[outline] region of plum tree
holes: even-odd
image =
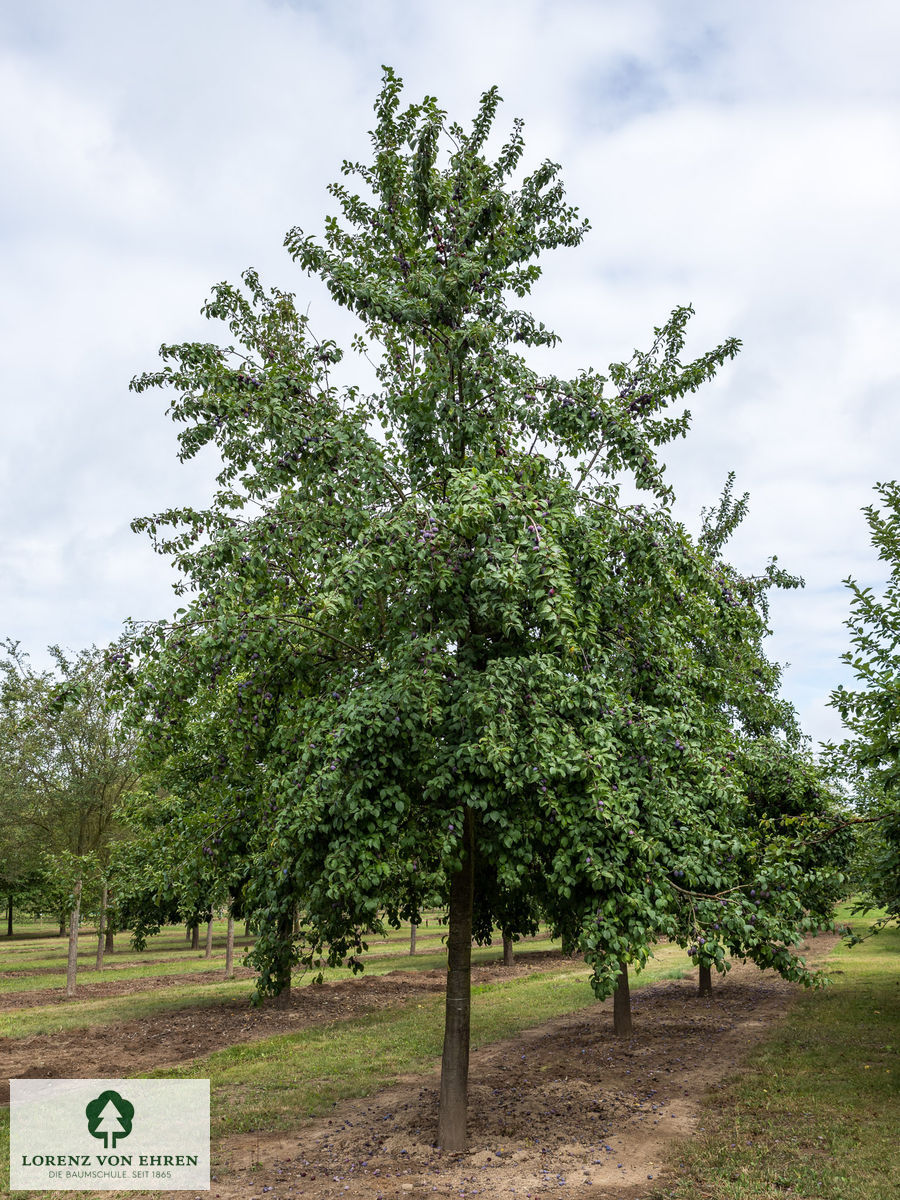
[[[845,582],[852,594],[848,625],[852,649],[841,657],[851,667],[859,686],[853,690],[840,685],[832,692],[831,701],[851,733],[841,748],[830,746],[831,753],[843,760],[845,775],[850,779],[855,795],[855,821],[861,828],[859,867],[860,900],[857,911],[882,908],[885,912],[872,924],[873,933],[892,921],[900,920],[900,483],[895,481],[876,485],[879,502],[863,509],[879,559],[889,567],[888,581],[879,595],[874,588],[861,586],[850,577]]]
[[[563,378],[538,373],[526,355],[552,349],[557,335],[512,301],[527,296],[540,275],[541,252],[580,243],[588,226],[565,200],[557,165],[545,161],[513,187],[525,149],[519,121],[493,159],[484,151],[500,100],[496,88],[484,93],[470,129],[449,122],[433,97],[400,109],[401,81],[387,68],[376,104],[371,162],[342,165],[361,187],[330,186],[341,213],[327,220],[324,244],[295,228],[285,240],[292,256],[362,321],[354,344],[375,366],[373,391],[337,386],[339,347],[316,339],[291,297],[245,272],[242,287],[217,285],[203,312],[226,325],[233,341],[162,346],[163,367],[134,379],[133,389],[168,388],[185,460],[212,445],[223,460],[216,495],[207,509],[175,508],[133,523],[182,569],[187,602],[174,619],[141,626],[115,654],[154,768],[164,770],[197,743],[198,712],[212,712],[219,742],[203,737],[204,805],[216,853],[238,853],[247,867],[246,901],[260,933],[253,953],[260,995],[288,988],[292,965],[346,961],[356,970],[368,935],[419,916],[423,899],[439,893],[449,908],[448,971],[438,1142],[448,1152],[465,1147],[471,940],[498,924],[511,937],[528,931],[541,911],[590,962],[597,995],[612,994],[623,960],[642,962],[673,899],[680,862],[723,854],[731,826],[709,820],[738,803],[730,712],[746,675],[726,665],[745,643],[755,644],[762,619],[756,595],[735,593],[712,556],[673,519],[658,448],[689,430],[690,413],[679,405],[739,349],[734,339],[683,363],[688,308],[678,308],[629,361]],[[624,507],[618,479],[631,479],[649,503]]]
[[[741,781],[744,801],[731,854],[709,865],[704,896],[684,893],[678,938],[701,968],[727,970],[729,956],[748,960],[808,986],[825,981],[822,972],[811,972],[791,948],[813,931],[834,927],[834,905],[846,893],[852,852],[852,835],[846,829],[831,837],[842,814],[842,805],[806,749],[770,735],[743,742],[736,757],[736,770]]]
[[[704,654],[708,674],[728,673],[733,681],[727,699],[734,739],[727,759],[739,785],[737,804],[721,807],[711,818],[727,836],[728,848],[701,864],[687,857],[679,864],[678,879],[672,881],[677,898],[667,936],[685,946],[700,969],[700,994],[711,991],[711,969],[727,970],[729,955],[749,959],[808,985],[821,981],[822,973],[810,973],[790,948],[812,929],[833,925],[834,902],[845,892],[852,840],[846,832],[832,840],[820,838],[842,815],[841,801],[812,760],[792,705],[779,696],[780,668],[765,657],[764,638],[769,632],[769,591],[802,586],[802,580],[780,569],[774,557],[760,574],[753,576],[740,572],[722,556],[726,544],[748,511],[749,495],[733,498],[734,474],[730,472],[717,506],[703,511],[699,543],[711,557],[723,586],[731,595],[750,597],[761,618],[755,630],[747,627],[740,645],[723,633],[708,639]],[[697,903],[711,901],[701,921]]]
[[[117,815],[122,799],[134,783],[133,740],[108,707],[108,681],[103,652],[93,647],[70,659],[58,647],[50,647],[56,669],[37,672],[15,642],[6,641],[0,687],[0,798],[29,838],[38,840],[45,863],[44,874],[58,885],[63,880],[69,921],[68,998],[75,993],[79,921],[85,883],[97,879],[108,861],[110,846],[121,833]]]

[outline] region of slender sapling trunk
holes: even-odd
[[[278,991],[276,997],[281,1006],[288,1007],[290,1003],[292,975],[293,913],[289,912],[281,915],[278,919],[277,929],[280,946],[280,957],[276,967]]]
[[[98,938],[95,966],[95,970],[102,971],[105,947],[107,914],[108,890],[105,884],[102,889],[98,931]]]
[[[114,930],[111,922],[107,919],[107,924],[105,936],[105,945],[104,950],[105,954],[112,954],[114,951]]]
[[[229,908],[227,924],[225,976],[226,979],[232,979],[234,974],[233,957],[234,959],[234,917],[230,906]]]
[[[13,896],[11,893],[8,898],[7,915],[7,935],[10,939],[13,935]]]
[[[511,967],[514,963],[514,945],[512,935],[507,932],[502,932],[503,950],[503,963],[504,967]]]
[[[80,906],[82,886],[82,881],[80,877],[75,883],[74,894],[74,901],[69,920],[69,931],[66,994],[67,999],[74,997],[76,988],[78,938],[80,919]]]
[[[205,958],[210,960],[212,953],[213,929],[213,920],[211,916],[208,922],[207,926],[205,948]]]
[[[411,923],[410,930],[410,936],[409,953],[411,957],[416,954],[416,947],[417,923]]]
[[[632,1021],[627,963],[622,961],[614,995],[614,1032],[616,1036],[630,1036],[632,1032]]]
[[[443,1152],[464,1153],[466,1145],[467,1089],[470,1032],[471,978],[471,951],[474,887],[474,825],[472,811],[468,806],[465,810],[461,866],[452,876],[450,890],[448,943],[448,966],[445,1011],[445,1030],[442,1059],[438,1135],[438,1145]]]
[[[199,950],[199,923],[195,923],[191,928],[191,950]]]

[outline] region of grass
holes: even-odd
[[[277,1131],[295,1128],[298,1119],[326,1112],[339,1098],[367,1096],[397,1081],[398,1076],[425,1071],[437,1067],[443,1041],[443,997],[427,996],[397,1008],[335,1024],[230,1047],[176,1069],[157,1072],[159,1078],[210,1078],[213,1098],[213,1139],[256,1130]],[[574,961],[554,970],[473,988],[471,1048],[490,1044],[559,1016],[579,1011],[596,1003],[583,962]],[[679,948],[665,946],[632,984],[636,988],[661,978],[681,977],[690,966]]]
[[[135,966],[101,970],[78,968],[77,985],[83,986],[89,984],[104,982],[175,976],[184,974],[222,972],[223,968],[222,956],[216,955],[215,959],[195,958],[191,960],[182,959],[175,962],[158,959]],[[24,973],[20,976],[0,980],[0,997],[27,991],[39,992],[65,987],[66,975],[64,970],[37,976]],[[240,964],[241,954],[236,951],[236,962]]]
[[[896,1200],[900,1192],[900,1058],[900,931],[893,928],[849,950],[843,943],[828,962],[834,983],[825,991],[804,995],[766,1043],[751,1057],[752,1072],[717,1094],[707,1113],[704,1132],[681,1148],[675,1168],[677,1179],[651,1194],[659,1200],[800,1200]],[[846,908],[838,917],[847,920]]]
[[[222,970],[222,960],[197,960],[194,970],[206,969],[210,976],[209,981],[184,983],[161,990],[148,982],[148,990],[137,990],[118,996],[85,998],[76,996],[72,1002],[50,1006],[43,1004],[0,1012],[0,1036],[21,1037],[87,1027],[95,1028],[119,1021],[130,1020],[191,1007],[199,1007],[231,1001],[249,1001],[253,982],[247,978],[234,981],[215,980],[212,976]],[[433,953],[418,953],[413,958],[406,953],[387,955],[382,952],[366,957],[366,975],[380,975],[395,971],[420,971],[446,968],[446,952],[442,949]],[[523,943],[516,949],[519,960],[536,951],[557,948],[559,944],[544,936]],[[479,963],[498,959],[497,945],[490,947],[472,947],[472,962]],[[158,977],[164,973],[156,968],[117,971],[114,978]],[[324,971],[324,979],[329,982],[354,977],[349,969],[335,968]],[[311,982],[312,974],[294,978],[294,986],[306,986]]]
[[[155,1071],[153,1078],[209,1078],[212,1094],[214,1160],[216,1143],[231,1134],[263,1130],[270,1133],[295,1128],[298,1120],[325,1112],[343,1097],[369,1095],[397,1081],[398,1076],[430,1070],[438,1065],[443,1035],[443,997],[428,995],[396,1008],[345,1021],[226,1048],[178,1068]],[[595,1005],[584,963],[572,959],[548,971],[473,988],[472,1048],[487,1045],[562,1015]],[[679,978],[691,967],[678,947],[661,946],[647,968],[633,977],[633,989],[662,978]],[[0,1116],[0,1145],[8,1129],[8,1110]],[[7,1164],[3,1162],[0,1189],[8,1183]],[[28,1193],[36,1200],[40,1194],[52,1199],[55,1193]]]
[[[648,1200],[897,1200],[900,1156],[895,1130],[900,1127],[900,931],[890,929],[852,949],[840,944],[829,962],[833,986],[801,997],[764,1045],[753,1053],[749,1071],[717,1092],[698,1136],[679,1146],[674,1168]],[[227,1048],[158,1076],[210,1078],[213,1092],[213,1138],[218,1143],[233,1133],[289,1130],[301,1119],[326,1112],[342,1097],[370,1095],[403,1076],[436,1068],[442,1040],[442,997],[428,995],[389,1011]],[[487,1045],[556,1017],[594,1005],[583,963],[555,964],[550,971],[474,988],[472,1046]],[[171,997],[145,993],[78,1003],[61,1011],[44,1008],[11,1014],[17,1033],[47,1031],[51,1022],[62,1018],[91,1026],[189,1004],[213,1003],[247,994],[248,982],[173,985]],[[374,973],[445,965],[443,953],[424,953],[412,959],[400,951],[402,936],[380,948],[367,968]],[[663,946],[633,986],[683,974],[689,965],[676,947]],[[496,946],[474,954],[496,959]]]
[[[168,928],[148,939],[148,951],[138,953],[131,948],[127,932],[117,935],[115,953],[106,955],[104,970],[98,973],[94,968],[96,949],[96,930],[82,926],[78,956],[78,983],[90,983],[115,979],[217,969],[224,961],[226,924],[223,920],[213,923],[212,959],[205,959],[205,927],[201,928],[200,949],[192,950],[181,929]],[[39,926],[22,926],[12,939],[0,935],[0,994],[17,991],[50,989],[64,984],[67,954],[67,940]],[[364,958],[369,962],[383,957],[406,958],[414,969],[422,969],[423,956],[430,953],[443,963],[445,930],[437,914],[430,916],[430,926],[419,926],[416,957],[408,956],[409,925],[392,932],[386,938],[371,938]],[[236,961],[253,943],[253,937],[235,937]],[[517,945],[526,951],[540,941],[550,944],[545,931],[535,939],[529,937]],[[497,953],[496,938],[492,952]]]

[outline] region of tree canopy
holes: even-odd
[[[786,837],[750,829],[739,757],[748,738],[792,736],[775,669],[763,656],[766,585],[787,582],[772,565],[760,580],[741,578],[717,554],[733,516],[730,499],[697,541],[675,520],[659,451],[690,427],[683,400],[739,350],[735,339],[683,362],[689,307],[678,308],[630,360],[563,378],[535,370],[528,352],[555,346],[557,335],[520,307],[539,277],[542,252],[581,243],[588,225],[565,199],[557,164],[546,162],[521,177],[524,143],[520,121],[493,158],[486,149],[500,98],[495,88],[484,93],[470,129],[449,122],[433,97],[400,109],[401,80],[387,68],[376,106],[370,163],[343,163],[345,180],[329,188],[339,207],[320,243],[297,228],[285,240],[293,257],[361,320],[354,347],[374,362],[376,381],[371,393],[333,381],[340,347],[317,339],[289,293],[265,289],[254,272],[216,287],[203,312],[226,326],[232,341],[162,346],[163,368],[135,378],[133,389],[167,388],[184,460],[213,445],[223,461],[215,497],[207,509],[176,508],[134,522],[182,569],[186,602],[173,620],[142,627],[115,653],[157,777],[182,776],[186,754],[199,754],[211,855],[238,854],[247,866],[245,894],[260,932],[255,951],[262,991],[284,988],[291,963],[357,962],[367,936],[418,912],[423,896],[439,892],[449,906],[449,968],[439,1141],[446,1150],[465,1145],[469,946],[495,923],[514,933],[528,930],[538,908],[586,955],[598,994],[612,992],[621,960],[644,961],[653,940],[693,905],[698,937],[713,938],[723,915],[780,970],[797,970],[787,913],[797,885]],[[783,914],[758,927],[753,885],[787,894]],[[617,485],[626,478],[647,495],[647,503],[625,506]]]
[[[834,690],[831,700],[851,734],[840,750],[854,791],[861,830],[858,910],[884,909],[884,916],[875,922],[875,930],[888,921],[900,919],[900,485],[895,481],[876,485],[879,502],[864,508],[873,546],[889,571],[886,585],[879,591],[848,578],[845,582],[851,593],[851,607],[847,623],[852,648],[841,657],[852,668],[858,687],[848,689],[842,685]]]
[[[40,671],[33,668],[17,643],[6,642],[0,668],[0,788],[5,820],[14,825],[25,862],[47,855],[59,862],[66,858],[83,860],[92,855],[105,858],[118,832],[117,809],[123,795],[133,782],[133,738],[124,734],[108,709],[104,654],[95,647],[71,657],[57,647],[50,647],[55,669]]]

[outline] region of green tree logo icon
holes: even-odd
[[[103,1092],[86,1106],[85,1113],[88,1120],[88,1129],[92,1136],[103,1139],[105,1149],[115,1148],[118,1140],[129,1135],[132,1129],[132,1121],[134,1114],[134,1106],[115,1091],[109,1090]]]

